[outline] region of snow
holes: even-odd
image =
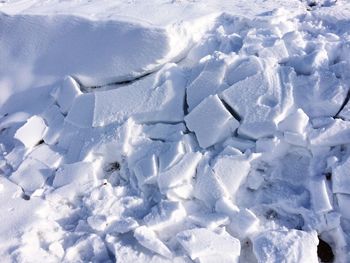
[[[197,138],[200,146],[203,148],[209,147],[217,143],[226,138],[238,128],[239,122],[227,111],[217,95],[207,97],[205,100],[204,100],[185,117],[186,124],[191,131],[195,132]],[[213,130],[212,125],[218,128],[218,130]]]
[[[61,1],[5,0],[0,2],[0,61],[5,61],[0,66],[0,151],[0,257],[2,262],[205,262],[326,262],[323,241],[329,245],[335,263],[349,262],[350,218],[350,183],[348,174],[350,161],[349,88],[349,28],[350,3],[343,1],[282,1],[180,0],[86,1]]]

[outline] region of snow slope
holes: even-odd
[[[0,262],[320,262],[349,262],[350,214],[350,188],[349,169],[350,161],[349,47],[350,5],[344,1],[321,1],[313,3],[305,1],[159,1],[31,1],[3,1],[0,5],[0,176],[0,206],[2,210],[0,232]]]

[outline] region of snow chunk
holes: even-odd
[[[309,117],[305,114],[303,110],[299,108],[294,112],[288,116],[282,121],[281,121],[278,125],[279,130],[283,131],[287,131],[296,133],[303,134],[307,126],[309,119]]]
[[[180,202],[166,201],[161,201],[157,206],[153,207],[150,213],[143,218],[144,221],[148,227],[158,233],[162,232],[166,234],[170,235],[174,228],[176,229],[177,225],[182,223],[186,216],[186,210]]]
[[[59,138],[60,133],[63,127],[64,121],[64,117],[60,111],[59,107],[57,105],[53,105],[47,109],[43,114],[43,117],[48,127],[47,126],[47,131],[44,136],[43,139],[45,143],[49,145],[53,145],[56,144]]]
[[[206,62],[205,66],[203,70],[199,75],[187,88],[187,102],[189,107],[189,111],[192,111],[202,100],[211,95],[213,95],[221,91],[220,90],[226,67],[226,64],[224,60],[216,56],[212,56]]]
[[[215,210],[220,213],[222,213],[230,217],[231,222],[228,226],[228,229],[232,234],[241,238],[245,238],[258,230],[259,223],[258,219],[252,211],[248,209],[240,209],[235,205],[227,198],[223,198],[218,200],[215,206]]]
[[[215,96],[210,96],[204,100],[185,117],[185,121],[189,129],[195,133],[201,147],[206,148],[211,146],[219,142],[227,137],[236,130],[239,125],[239,123],[226,109],[221,101],[217,95],[213,95]]]
[[[57,103],[60,107],[61,111],[65,114],[68,112],[73,102],[76,97],[82,94],[78,83],[71,76],[67,76],[62,82],[59,88],[57,88],[53,94],[54,98],[56,99]]]
[[[192,260],[202,257],[206,257],[216,255],[218,255],[218,262],[221,262],[219,256],[230,257],[232,261],[230,262],[235,262],[238,258],[240,254],[240,244],[239,240],[234,238],[226,233],[218,234],[210,230],[203,228],[195,228],[197,229],[186,230],[176,235],[178,241],[188,253]]]
[[[48,177],[52,175],[52,170],[47,166],[41,162],[36,160],[28,159],[22,162],[18,169],[10,176],[10,179],[15,182],[23,188],[25,192],[31,193],[40,188],[44,185]]]
[[[196,180],[194,188],[194,195],[197,199],[202,200],[207,207],[212,208],[215,206],[216,201],[220,198],[224,196],[230,196],[226,188],[221,182],[219,178],[214,172],[209,165],[205,164],[198,167]]]
[[[161,192],[165,194],[167,193],[169,189],[178,187],[190,184],[193,177],[195,176],[197,164],[198,164],[202,156],[199,152],[194,153],[192,152],[184,155],[182,159],[170,169],[160,173],[158,177],[158,184]]]
[[[143,246],[154,252],[159,254],[165,257],[170,259],[172,258],[172,254],[171,252],[166,246],[156,235],[153,231],[145,226],[141,226],[137,228],[136,228],[134,232],[134,236],[142,246]]]
[[[260,72],[252,76],[250,76],[234,84],[229,88],[222,92],[222,98],[242,119],[241,124],[238,130],[238,133],[255,139],[274,134],[276,127],[276,123],[285,109],[290,104],[290,88],[285,84],[286,86],[282,88],[280,82],[279,72],[274,70],[266,70],[266,72]],[[281,71],[283,76],[289,74],[289,72]]]
[[[26,123],[17,130],[14,136],[14,138],[20,141],[24,144],[25,147],[30,148],[34,147],[44,136],[47,127],[43,119],[39,116],[35,115],[28,119]]]
[[[316,232],[310,232],[312,233],[292,229],[288,230],[280,230],[264,232],[253,239],[253,250],[258,262],[304,262],[317,263],[318,262],[317,250],[318,240]]]
[[[95,95],[93,94],[83,94],[75,99],[71,108],[65,120],[66,121],[71,124],[77,127],[82,128],[91,128],[93,123],[93,118],[95,103]]]
[[[227,156],[219,157],[214,164],[213,169],[215,173],[221,182],[223,186],[232,198],[235,198],[236,193],[242,182],[244,181],[248,174],[250,169],[250,163],[246,156],[242,155],[236,155],[232,156]]]
[[[167,170],[177,163],[185,153],[184,144],[180,141],[173,143],[164,144],[164,148],[161,155],[159,157],[159,167],[160,171],[164,171]]]
[[[92,164],[87,162],[78,162],[76,163],[63,165],[56,173],[53,183],[53,186],[56,188],[72,183],[78,186],[86,183],[90,181],[94,181],[94,168]]]
[[[350,143],[350,123],[339,119],[335,119],[335,120],[331,122],[331,124],[324,128],[322,128],[318,130],[313,131],[310,135],[310,141],[311,145],[318,146],[333,146]]]
[[[311,201],[313,206],[313,210],[318,213],[322,212],[324,213],[329,211],[333,209],[330,197],[328,192],[326,178],[324,177],[316,177],[309,181],[311,182],[310,183],[309,188],[311,196]]]
[[[349,208],[350,204],[350,195],[346,194],[336,194],[337,202],[338,202],[339,210],[343,218],[350,219],[350,212]]]
[[[156,183],[156,178],[158,171],[158,164],[156,155],[153,154],[153,155],[146,157],[142,159],[138,162],[136,164],[134,170],[135,175],[138,181],[138,184],[141,189],[144,184],[149,184]]]
[[[333,193],[335,193],[350,194],[350,179],[349,175],[350,167],[350,157],[348,157],[344,163],[338,166],[333,170],[332,181],[332,187]]]

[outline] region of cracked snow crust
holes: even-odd
[[[169,24],[165,17],[152,18],[153,24],[132,20],[100,17],[104,9],[93,19],[85,14],[95,6],[84,6],[81,15],[67,14],[66,4],[57,0],[50,11],[57,10],[57,14],[42,15],[50,6],[20,1],[4,1],[0,6],[0,22],[0,59],[9,63],[0,65],[0,164],[0,261],[5,262],[255,262],[325,262],[318,250],[319,243],[328,244],[335,262],[349,262],[350,228],[350,105],[349,101],[350,59],[349,30],[350,5],[340,1],[294,2],[301,9],[296,13],[292,7],[277,8],[278,2],[262,12],[246,15],[238,2],[232,10],[223,12],[208,1],[208,14],[201,9],[203,3],[192,1],[169,1],[167,9],[178,13],[185,6],[184,20]],[[116,12],[123,7],[130,16],[136,14],[120,3],[114,6]]]

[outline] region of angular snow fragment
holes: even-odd
[[[64,259],[61,261],[68,262],[82,262],[86,261],[91,262],[93,261],[98,262],[108,262],[109,258],[108,252],[106,247],[101,237],[96,234],[87,234],[79,238],[76,242],[66,249]]]
[[[79,128],[91,128],[93,125],[93,119],[95,104],[95,94],[91,93],[87,94],[84,94],[80,96],[77,97],[74,101],[71,107],[65,120],[67,122]]]
[[[350,219],[350,209],[349,211],[350,203],[350,195],[346,194],[336,194],[337,204],[338,202],[339,211],[342,217],[347,218],[345,219]]]
[[[226,72],[225,78],[228,84],[232,85],[240,81],[250,77],[254,75],[263,70],[263,66],[262,64],[256,56],[249,56],[246,58],[244,58],[233,62],[228,68]]]
[[[283,133],[283,137],[286,142],[292,145],[300,146],[305,147],[306,147],[308,143],[307,140],[306,136],[302,134],[291,132],[286,131],[286,132]]]
[[[62,159],[62,155],[52,147],[49,146],[45,144],[43,144],[34,148],[34,149],[27,157],[41,162],[47,166],[51,168],[58,168],[59,165]]]
[[[79,162],[71,164],[66,164],[64,165],[57,171],[53,181],[53,187],[57,188],[65,185],[72,184],[77,185],[75,186],[83,185],[89,182],[94,182],[95,178],[94,172],[94,168],[92,163],[84,162]]]
[[[96,231],[104,231],[107,225],[106,217],[102,215],[92,215],[87,218],[87,222],[90,227]]]
[[[345,120],[350,121],[350,101],[348,101],[346,105],[344,107],[339,114],[339,117],[343,118]]]
[[[221,91],[220,90],[225,72],[226,64],[224,60],[218,57],[212,56],[207,62],[203,70],[199,75],[187,88],[187,102],[190,112],[203,100],[207,97],[215,94]]]
[[[328,70],[317,70],[314,74],[309,76],[299,75],[292,75],[291,81],[293,86],[293,94],[295,105],[303,109],[303,110],[310,118],[335,116],[338,112],[346,98],[348,89],[340,79],[338,79],[334,73]]]
[[[309,189],[311,196],[311,201],[313,210],[317,213],[324,213],[332,210],[333,208],[331,200],[328,192],[326,178],[324,177],[314,177],[310,180],[309,185]]]
[[[31,148],[35,146],[41,140],[42,140],[45,134],[47,126],[46,125],[43,119],[39,116],[35,115],[28,119],[26,123],[17,130],[14,136],[14,138],[22,142],[26,148]]]
[[[349,174],[350,168],[350,157],[348,157],[345,161],[345,162],[337,166],[332,172],[332,189],[333,193],[346,194],[350,194],[350,178]]]
[[[77,96],[78,96],[82,94],[79,84],[71,76],[67,76],[61,83],[59,87],[57,87],[57,88],[52,95],[53,95],[62,112],[62,113],[67,114],[72,105],[74,100]]]
[[[239,123],[230,113],[224,106],[217,95],[207,97],[205,100],[204,100],[185,117],[185,121],[189,129],[195,133],[198,140],[199,144],[202,148],[206,148],[211,146],[221,141],[232,134],[236,130],[239,125]]]
[[[158,184],[161,192],[165,194],[167,193],[167,190],[173,188],[191,183],[192,178],[195,176],[197,164],[198,164],[202,156],[199,152],[194,153],[192,152],[184,155],[182,159],[170,169],[160,173],[158,176]]]
[[[296,133],[301,134],[303,134],[305,130],[309,120],[309,118],[302,109],[298,108],[296,111],[289,115],[283,120],[278,124],[278,129],[282,131],[287,131]]]
[[[214,172],[209,165],[205,164],[198,167],[195,185],[194,186],[194,191],[193,195],[198,199],[203,201],[203,202],[207,207],[211,208],[215,207],[215,204],[217,200],[224,196],[230,196],[227,190],[218,177]]]
[[[231,146],[238,149],[243,152],[247,150],[255,147],[255,142],[250,140],[236,137],[231,137],[224,141],[223,146]]]
[[[226,233],[218,234],[208,229],[202,228],[196,228],[194,229],[186,230],[181,232],[176,235],[178,241],[187,252],[191,259],[195,260],[200,257],[205,257],[215,255],[221,255],[230,257],[233,262],[239,258],[241,246],[239,240],[233,237]]]
[[[186,129],[184,123],[174,124],[156,123],[158,124],[150,125],[146,125],[144,126],[143,131],[146,135],[148,137],[151,139],[158,140],[171,141],[180,139],[183,133]]]
[[[220,198],[222,199],[218,200],[215,206],[215,211],[229,216],[231,223],[227,227],[230,233],[237,236],[241,238],[245,238],[250,235],[254,233],[258,230],[259,220],[251,210],[247,209],[240,209],[235,205],[229,199],[225,198]]]
[[[293,56],[288,59],[287,65],[288,65],[294,68],[296,73],[303,75],[309,75],[316,71],[318,69],[322,67],[327,67],[328,65],[328,56],[327,51],[323,48],[319,48],[308,54],[300,56]]]
[[[144,158],[143,158],[135,164],[134,171],[136,177],[138,181],[138,184],[141,189],[144,184],[152,184],[157,182],[156,175],[157,177],[158,169],[158,162],[157,158],[155,154],[152,155]]]
[[[285,108],[287,107],[290,95],[287,86],[282,90],[279,77],[279,72],[274,71],[270,72],[258,73],[252,76],[250,76],[234,84],[229,88],[222,92],[222,98],[242,119],[240,127],[238,129],[238,133],[255,139],[267,136],[274,134],[276,127],[276,122]]]
[[[177,163],[185,153],[185,151],[184,146],[182,141],[178,141],[178,142],[164,144],[164,148],[165,148],[162,152],[159,157],[159,168],[160,172],[167,170]]]
[[[166,232],[175,227],[185,219],[186,215],[186,210],[180,202],[166,201],[163,200],[156,206],[152,208],[150,213],[143,218],[144,221],[148,227],[156,232]]]
[[[319,262],[318,259],[317,250],[318,240],[316,232],[306,232],[293,229],[287,230],[275,230],[264,232],[253,238],[253,251],[258,262],[264,262],[268,263],[279,262],[306,262],[315,263]]]
[[[324,146],[333,146],[350,143],[350,123],[339,119],[335,119],[333,122],[326,127],[313,131],[310,135],[310,141],[311,145]]]
[[[10,177],[11,180],[21,186],[26,193],[31,193],[40,188],[43,187],[46,181],[53,173],[51,169],[47,166],[38,160],[26,159],[21,164],[18,168]]]
[[[43,117],[48,127],[47,126],[47,131],[44,136],[43,139],[45,143],[49,145],[53,145],[57,143],[57,142],[59,138],[61,130],[62,132],[64,121],[64,117],[60,111],[57,105],[53,105],[47,109],[43,114]]]
[[[236,155],[232,156],[221,156],[214,162],[213,169],[216,175],[219,179],[222,185],[226,190],[226,191],[234,200],[237,191],[242,183],[248,175],[250,168],[250,163],[246,156],[242,155]]]
[[[278,40],[272,45],[274,46],[269,46],[262,49],[259,53],[259,57],[267,59],[275,60],[275,61],[279,62],[289,57],[288,50],[286,49],[285,42],[282,40]]]
[[[220,213],[210,213],[201,212],[189,215],[187,219],[192,223],[200,227],[211,229],[215,229],[223,225],[227,225],[231,222],[230,221],[228,216]]]
[[[137,228],[136,228],[134,232],[134,236],[138,241],[141,245],[148,249],[165,257],[170,259],[173,257],[171,252],[167,247],[156,235],[154,231],[145,226],[141,226]]]
[[[123,218],[110,223],[108,229],[107,233],[112,233],[114,232],[124,234],[122,233],[126,233],[135,229],[139,226],[138,222],[134,219],[130,217],[126,217],[128,218]]]

